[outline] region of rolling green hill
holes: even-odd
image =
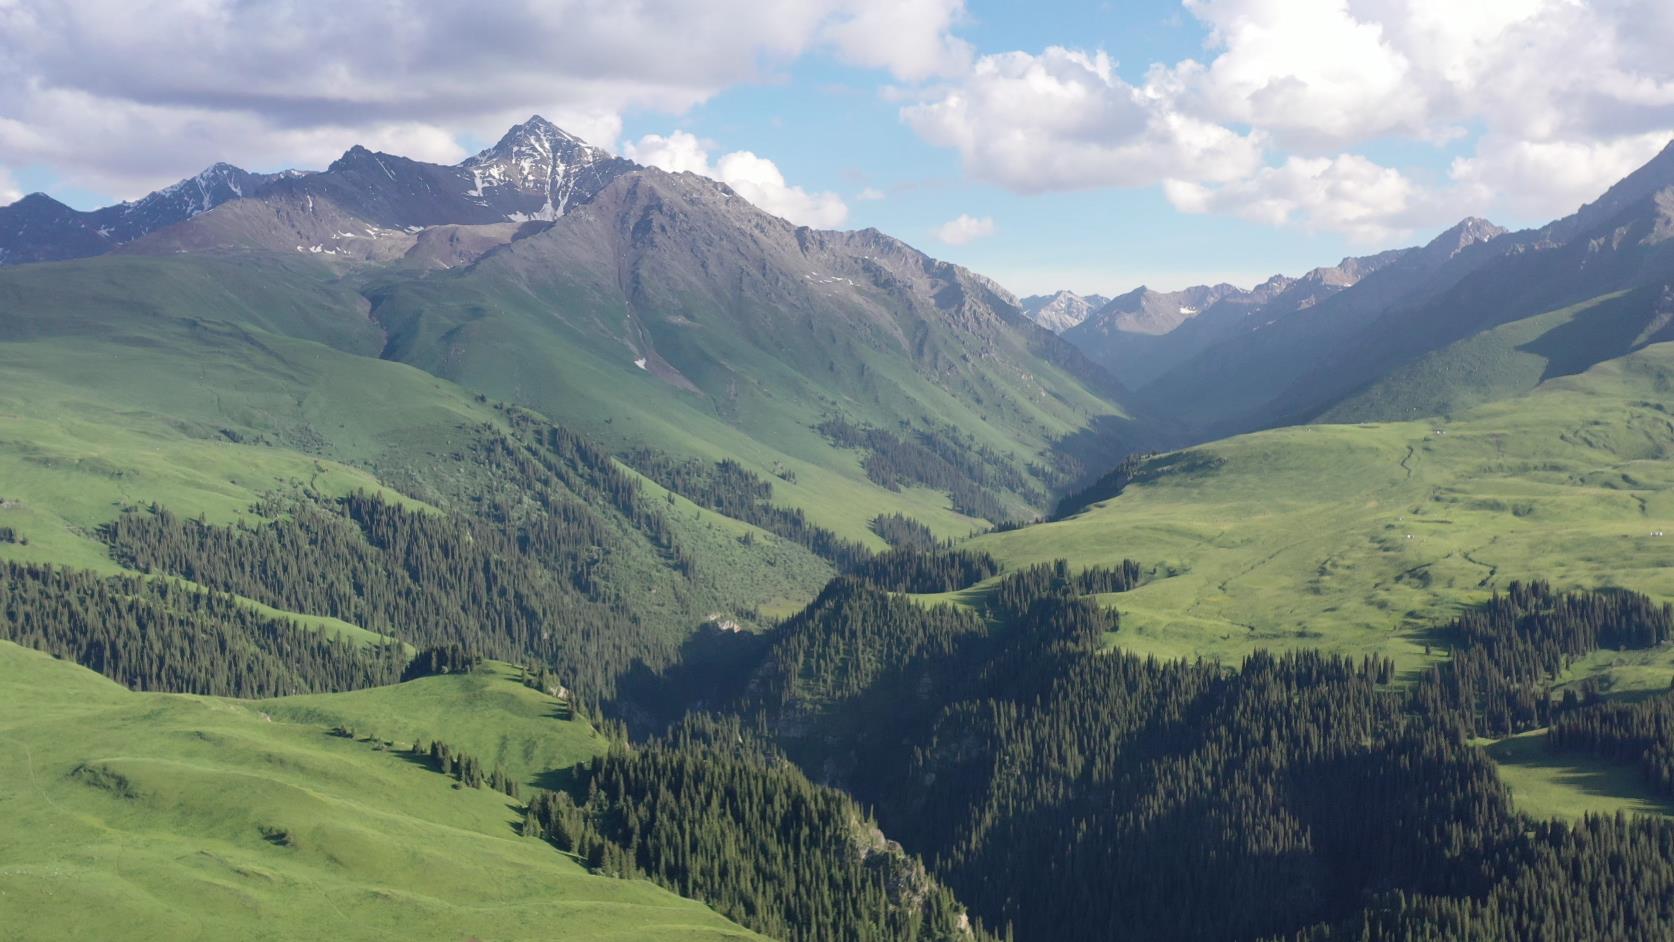
[[[1665,598],[1674,596],[1674,541],[1650,535],[1674,522],[1674,424],[1665,405],[1674,382],[1674,344],[1658,344],[1577,375],[1551,381],[1527,395],[1461,412],[1451,419],[1366,425],[1314,425],[1250,434],[1190,449],[1186,459],[1156,459],[1175,469],[1066,520],[980,537],[968,543],[1013,567],[1064,557],[1077,564],[1113,564],[1128,556],[1160,569],[1154,581],[1122,596],[1123,626],[1116,643],[1127,649],[1166,656],[1238,658],[1259,647],[1317,647],[1352,653],[1387,652],[1406,670],[1426,664],[1425,633],[1432,624],[1516,578],[1542,577],[1567,586],[1625,586]]]
[[[1322,415],[1321,422],[1340,423],[1450,415],[1476,405],[1528,392],[1545,380],[1577,373],[1651,343],[1674,339],[1669,324],[1674,307],[1664,288],[1616,292],[1575,305],[1497,327],[1452,344],[1396,369]]]
[[[596,746],[586,724],[536,716],[537,695],[504,676],[437,677],[351,696],[271,705],[188,696],[132,693],[82,669],[0,641],[0,681],[10,702],[30,705],[0,717],[0,742],[12,758],[0,767],[0,845],[6,848],[0,879],[0,923],[6,936],[27,938],[224,939],[410,938],[707,940],[760,938],[649,883],[597,876],[540,841],[517,836],[515,803],[489,790],[454,787],[453,781],[372,744],[329,735],[329,726],[290,719],[287,710],[358,717],[401,711],[409,726],[447,726],[444,734],[487,747],[491,735],[531,761],[584,759]]]

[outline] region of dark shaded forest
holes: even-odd
[[[409,665],[406,651],[400,644],[362,645],[333,637],[289,619],[269,616],[227,594],[184,586],[165,580],[95,574],[47,566],[0,563],[0,637],[83,665],[133,689],[254,698],[356,689],[398,682]]]

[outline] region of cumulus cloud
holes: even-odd
[[[993,235],[998,229],[992,217],[973,217],[967,214],[962,214],[935,229],[935,237],[945,244],[958,246],[967,244],[977,239]]]
[[[1103,53],[1056,48],[982,56],[953,82],[905,91],[902,119],[928,141],[958,151],[968,175],[1022,192],[1166,183],[1166,194],[1181,208],[1333,230],[1368,240],[1387,237],[1446,214],[1513,212],[1529,220],[1565,214],[1650,156],[1674,133],[1674,70],[1666,51],[1674,41],[1674,5],[1660,0],[1279,0],[1184,0],[1185,9],[1208,31],[1202,58],[1151,65],[1126,82]],[[1362,150],[1391,140],[1469,149],[1445,175],[1424,179],[1372,162]]]
[[[1472,156],[1455,159],[1449,177],[1457,184],[1461,201],[1476,204],[1496,202],[1529,216],[1549,216],[1567,212],[1596,198],[1606,186],[1645,164],[1670,142],[1668,134],[1655,132],[1593,141],[1526,141],[1493,136],[1482,139]]]
[[[1276,226],[1296,223],[1311,228],[1340,232],[1363,244],[1377,244],[1408,235],[1413,227],[1444,221],[1448,209],[1402,173],[1357,155],[1347,154],[1331,158],[1291,157],[1280,166],[1265,167],[1246,178],[1213,188],[1189,181],[1168,180],[1163,191],[1176,208],[1189,213],[1221,212]]]
[[[788,183],[774,162],[748,151],[736,151],[724,154],[712,163],[705,143],[686,131],[677,131],[667,136],[650,134],[624,146],[624,156],[641,163],[672,172],[691,172],[722,181],[759,208],[797,224],[820,228],[836,228],[846,220],[849,208],[836,194],[828,192],[812,193]]]
[[[612,144],[626,108],[678,113],[733,85],[761,79],[810,49],[828,49],[845,60],[913,81],[960,67],[964,46],[946,32],[963,14],[960,0],[715,0],[703,4],[658,0],[623,4],[589,0],[514,0],[490,5],[467,0],[383,0],[379,3],[249,2],[245,0],[150,0],[139,8],[125,0],[0,0],[0,149],[14,165],[47,164],[71,182],[132,197],[217,159],[267,167],[278,161],[317,167],[354,143],[379,144],[420,157],[455,157],[460,136],[490,139],[532,112],[582,125],[599,144]]]
[[[967,76],[934,99],[904,107],[902,118],[929,142],[957,149],[971,174],[1025,192],[1105,186],[1150,185],[1174,174],[1201,180],[1227,180],[1253,171],[1259,165],[1260,147],[1256,138],[1205,122],[1175,110],[1167,100],[1122,81],[1108,55],[1053,47],[1039,55],[1017,52],[981,57]]]
[[[969,44],[951,34],[951,29],[964,13],[963,0],[922,0],[918,2],[900,2],[896,0],[867,0],[854,5],[827,27],[826,38],[850,61],[858,65],[889,69],[898,78],[915,81],[937,76],[955,74],[969,63],[972,54]]]

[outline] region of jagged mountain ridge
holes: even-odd
[[[1397,249],[1362,257],[1346,257],[1335,265],[1318,267],[1297,278],[1277,274],[1247,291],[1228,284],[1192,286],[1178,291],[1160,292],[1143,287],[1114,299],[1064,336],[1131,389],[1138,389],[1217,344],[1269,326],[1296,312],[1304,311],[1359,283],[1363,278],[1401,260],[1411,249]]]
[[[80,212],[42,193],[33,193],[8,206],[0,207],[0,264],[52,261],[100,254],[254,192],[275,181],[298,174],[293,170],[280,173],[252,173],[226,163],[216,163],[197,174],[134,201]]]
[[[1060,335],[1081,323],[1095,311],[1108,303],[1109,299],[1099,294],[1081,295],[1073,291],[1061,290],[1050,295],[1037,295],[1021,298],[1020,304],[1024,312],[1038,324]]]
[[[134,202],[82,214],[38,193],[0,211],[0,262],[46,261],[98,255],[121,248],[141,254],[188,251],[268,249],[380,262],[398,257],[417,247],[416,231],[439,226],[476,226],[551,220],[590,198],[612,178],[637,166],[582,141],[536,115],[509,130],[498,143],[456,165],[433,164],[354,146],[320,173],[253,174],[224,163]],[[473,256],[467,252],[436,252],[429,246],[419,252],[423,258],[452,264]],[[481,233],[451,242],[483,243]],[[170,230],[183,221],[194,225]]]

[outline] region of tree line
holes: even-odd
[[[133,689],[253,698],[358,689],[397,682],[408,667],[406,649],[398,643],[364,645],[302,626],[293,620],[266,615],[228,594],[181,585],[169,580],[98,574],[50,566],[0,563],[0,637],[83,665]]]
[[[809,522],[801,509],[771,504],[773,484],[730,458],[710,464],[694,459],[680,460],[650,449],[639,449],[626,454],[626,459],[633,468],[661,485],[703,507],[755,526],[798,544],[842,569],[855,565],[872,555],[865,546]]]
[[[1014,516],[992,492],[996,489],[1018,494],[1033,504],[1044,503],[1044,495],[1007,455],[973,441],[950,427],[939,429],[908,428],[902,436],[876,427],[855,424],[838,415],[820,422],[815,429],[836,446],[864,451],[861,465],[870,480],[893,491],[906,486],[919,485],[947,492],[955,511],[999,523]]]
[[[684,896],[700,900],[739,924],[785,942],[984,942],[989,936],[969,923],[960,904],[915,861],[885,839],[861,810],[841,792],[815,785],[738,721],[696,716],[666,736],[631,748],[621,744],[581,768],[576,790],[538,793],[526,805],[524,834],[542,837],[600,872],[652,880]]]
[[[594,574],[609,543],[597,520],[568,502],[516,522],[498,523],[480,517],[408,509],[374,494],[357,493],[338,500],[300,500],[260,509],[272,519],[223,527],[181,517],[161,508],[125,513],[102,530],[116,560],[146,573],[165,573],[293,612],[338,618],[421,647],[456,645],[476,655],[551,665],[566,685],[592,700],[608,696],[617,677],[638,659],[658,664],[671,658],[677,639],[643,625],[627,602],[628,587],[606,585]]]

